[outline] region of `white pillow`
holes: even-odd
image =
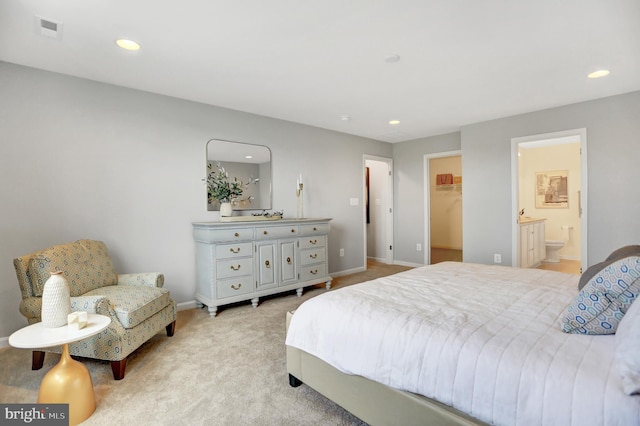
[[[629,395],[640,393],[640,302],[636,300],[628,309],[618,326],[615,336],[615,363],[618,371],[621,375],[624,392]]]

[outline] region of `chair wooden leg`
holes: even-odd
[[[111,361],[111,366],[113,374],[114,380],[120,380],[124,378],[125,374],[126,367],[126,363],[127,359],[125,357],[125,359],[118,361]]]
[[[45,352],[43,351],[33,351],[32,354],[32,370],[37,370],[42,368],[43,366],[45,356]]]
[[[173,322],[166,326],[166,332],[168,337],[174,336],[175,328],[176,321],[174,320]]]

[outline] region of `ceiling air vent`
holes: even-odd
[[[62,29],[63,25],[62,22],[55,21],[35,15],[36,32],[39,34],[46,37],[60,40],[62,37]]]

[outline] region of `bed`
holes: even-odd
[[[622,317],[631,306],[640,283],[640,256],[630,262],[633,288],[625,288],[628,302],[616,315],[626,335],[635,333],[635,340],[628,339],[617,347],[626,349],[634,388],[621,376],[616,348],[617,334],[590,335],[581,322],[571,334],[562,330],[569,325],[567,308],[577,303],[576,298],[589,288],[578,291],[578,276],[543,270],[449,262],[417,268],[391,276],[335,290],[305,301],[287,320],[287,367],[291,386],[307,384],[369,424],[553,425],[640,425],[640,384],[639,355],[640,303],[633,307],[638,313],[627,319]]]

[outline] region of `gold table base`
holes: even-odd
[[[79,362],[72,359],[69,354],[68,344],[62,345],[62,354],[59,362],[46,374],[41,383],[38,396],[38,403],[69,403],[69,425],[72,426],[80,423],[92,415],[96,407],[92,380],[89,372],[86,366]]]

